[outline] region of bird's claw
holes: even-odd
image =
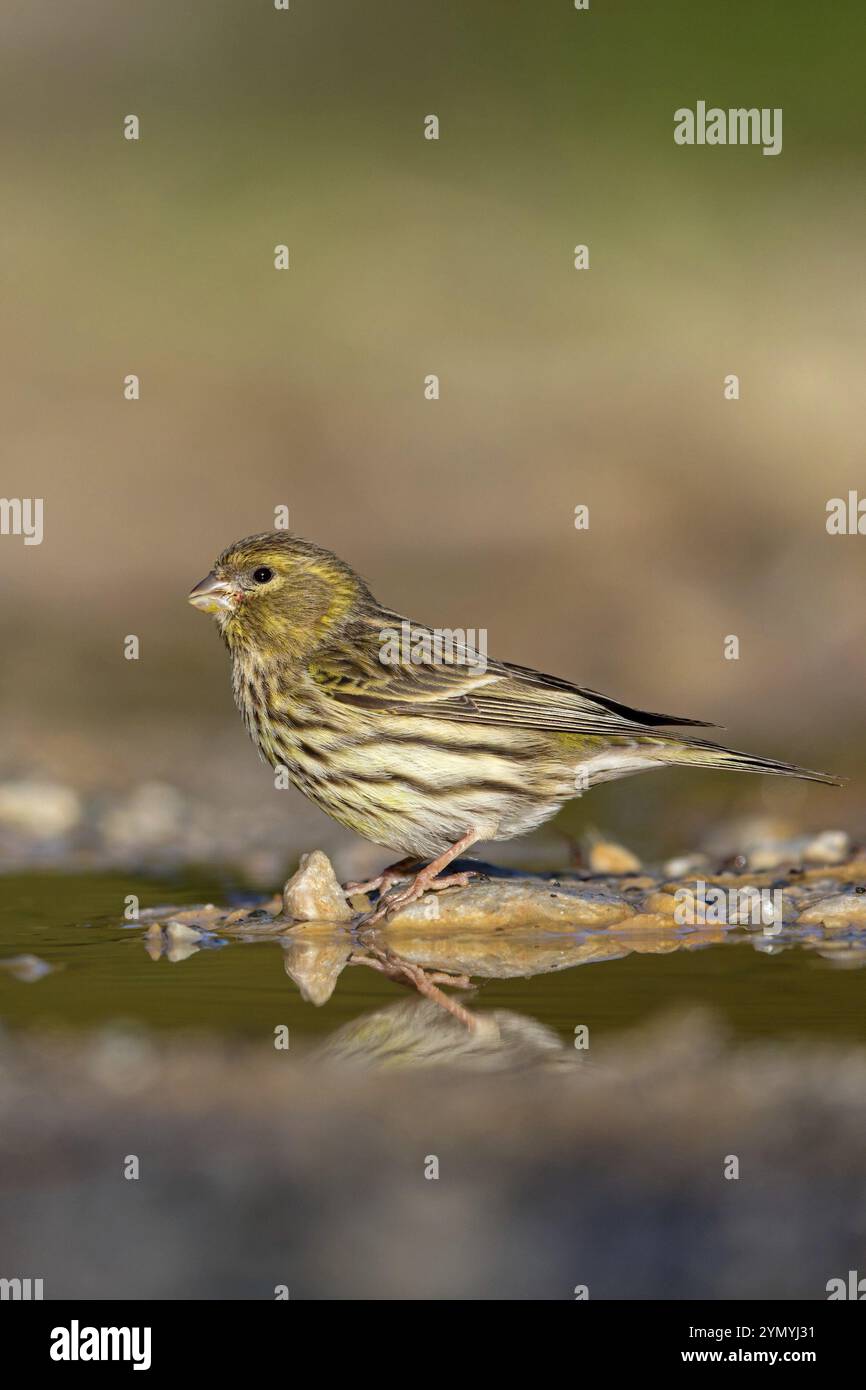
[[[391,890],[382,894],[371,912],[364,915],[357,924],[358,928],[366,929],[377,924],[400,909],[422,898],[428,891],[439,892],[449,888],[467,886],[471,879],[479,876],[476,871],[468,870],[426,879],[422,874],[417,875],[406,887]]]
[[[386,868],[378,875],[365,881],[352,881],[343,885],[343,891],[346,897],[377,891],[382,895],[391,888],[393,884],[401,880],[410,878],[412,866],[418,861],[408,858]]]

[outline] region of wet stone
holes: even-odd
[[[866,924],[866,894],[851,892],[823,898],[809,906],[800,913],[799,922],[805,924],[821,924],[828,928],[843,927],[853,923],[859,926]]]
[[[302,921],[348,922],[353,915],[330,861],[322,851],[315,850],[302,856],[298,870],[287,882],[283,891],[283,905],[286,916]]]
[[[460,980],[530,976],[633,954],[667,954],[723,942],[744,943],[769,955],[799,943],[840,968],[857,968],[866,962],[866,890],[866,860],[858,856],[843,864],[735,872],[716,863],[679,879],[669,878],[670,860],[661,869],[645,868],[639,873],[521,875],[480,865],[467,885],[429,893],[369,926],[362,919],[370,901],[348,903],[325,852],[315,851],[305,856],[281,895],[239,907],[164,908],[141,914],[145,948],[154,960],[183,961],[216,938],[241,941],[271,938],[281,942],[286,973],[309,1003],[320,1006],[328,1002],[346,965],[366,965],[423,990],[437,983],[467,988]],[[417,985],[417,969],[435,974]],[[830,852],[836,842],[824,842],[824,852]]]
[[[464,887],[429,895],[397,911],[388,920],[389,931],[437,923],[447,930],[471,927],[477,930],[487,930],[500,926],[515,929],[525,926],[564,929],[607,926],[633,916],[634,908],[619,894],[580,884],[560,884],[554,889],[546,880],[508,879],[490,879],[471,883]]]

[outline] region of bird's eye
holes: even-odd
[[[252,577],[255,582],[259,584],[267,583],[273,576],[273,571],[269,568],[265,566],[260,566],[254,570]]]

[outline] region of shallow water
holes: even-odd
[[[305,1001],[284,970],[284,951],[277,940],[244,941],[207,938],[183,959],[151,958],[141,925],[121,925],[125,896],[136,893],[143,909],[169,902],[176,905],[226,900],[232,885],[207,877],[135,881],[127,875],[25,875],[0,879],[0,962],[28,955],[50,968],[26,980],[0,967],[0,1021],[7,1028],[83,1027],[121,1021],[157,1028],[191,1028],[272,1041],[274,1027],[287,1024],[294,1038],[320,1038],[367,1013],[410,997],[406,988],[364,967],[345,968],[328,1003],[318,1009]],[[673,1008],[703,1006],[714,1010],[737,1037],[790,1037],[795,1035],[866,1041],[863,973],[843,967],[798,944],[782,945],[736,930],[722,944],[658,953],[637,953],[522,979],[486,979],[462,999],[477,1011],[506,1010],[546,1025],[567,1042],[578,1025],[587,1025],[595,1038],[631,1027]]]

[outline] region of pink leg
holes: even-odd
[[[375,891],[382,893],[386,892],[398,879],[410,877],[412,868],[418,861],[416,856],[409,856],[386,868],[377,876],[366,881],[346,883],[343,887],[344,893],[348,896]]]
[[[392,890],[380,898],[375,909],[363,919],[359,926],[368,927],[382,920],[392,912],[422,897],[428,890],[435,891],[454,886],[465,886],[471,876],[469,872],[460,873],[439,877],[441,871],[480,838],[476,830],[471,830],[425,867],[418,871],[405,887]]]
[[[371,955],[366,956],[353,953],[349,958],[349,963],[368,965],[378,970],[389,978],[415,987],[418,992],[452,1014],[472,1032],[478,1027],[478,1018],[455,1000],[444,994],[438,986],[443,984],[462,989],[471,988],[471,980],[465,976],[450,976],[441,972],[425,970],[421,967],[403,960],[390,950],[383,950],[369,942],[365,948]]]

